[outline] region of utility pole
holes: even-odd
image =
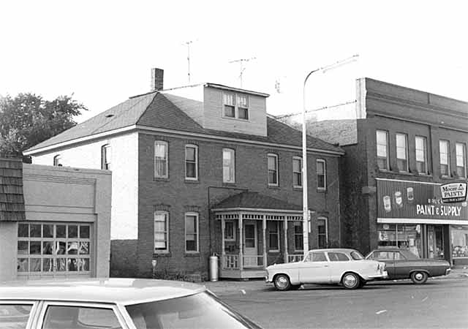
[[[253,57],[252,58],[244,59],[239,59],[228,62],[231,63],[235,63],[239,62],[240,64],[240,75],[239,73],[240,86],[242,89],[242,81],[243,73],[245,70],[246,69],[243,64],[244,62],[248,62],[257,58]]]

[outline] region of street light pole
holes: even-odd
[[[303,239],[304,259],[309,251],[309,244],[310,222],[308,204],[308,190],[307,167],[307,141],[306,118],[306,85],[309,78],[312,74],[316,72],[320,72],[324,73],[330,70],[349,63],[355,61],[359,55],[354,55],[350,57],[343,60],[338,61],[330,65],[313,70],[309,72],[304,81],[303,86],[303,91],[302,132],[302,160],[303,202]]]

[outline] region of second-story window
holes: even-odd
[[[396,136],[396,147],[397,163],[397,167],[399,171],[404,172],[408,172],[408,152],[407,139],[407,135],[405,134],[397,133]]]
[[[249,110],[248,97],[245,95],[237,95],[238,116],[239,119],[248,120],[249,118]]]
[[[417,136],[415,138],[416,166],[416,168],[419,174],[425,174],[428,172],[427,167],[427,141],[425,137]]]
[[[278,156],[275,154],[268,154],[268,185],[273,186],[278,186]]]
[[[293,170],[293,187],[302,187],[302,158],[298,157],[293,157],[293,164],[292,162]]]
[[[389,169],[388,160],[388,134],[386,131],[378,130],[376,132],[377,158],[377,164],[379,169],[383,170],[387,170]]]
[[[199,179],[198,178],[198,147],[195,145],[186,145],[185,150],[185,175],[186,179],[195,180]]]
[[[62,166],[62,159],[61,155],[56,155],[55,157],[54,155],[53,162],[53,166]]]
[[[449,145],[449,141],[445,140],[440,140],[439,142],[440,162],[440,171],[442,176],[449,176],[450,174],[450,162]]]
[[[461,143],[456,143],[456,166],[457,176],[461,178],[466,178],[466,145]]]
[[[101,147],[101,169],[108,170],[112,169],[111,168],[111,149],[110,145],[106,144]]]
[[[325,190],[326,188],[326,162],[323,160],[317,160],[316,164],[317,178],[317,188],[321,190]]]
[[[154,177],[157,178],[167,178],[168,176],[168,146],[167,142],[161,141],[155,141],[154,146]]]
[[[235,152],[233,149],[229,149],[225,148],[224,150],[223,148],[223,182],[226,183],[235,183]]]

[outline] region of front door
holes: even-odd
[[[244,267],[258,267],[258,253],[257,242],[258,244],[257,237],[257,226],[255,222],[253,223],[245,223],[244,226]]]

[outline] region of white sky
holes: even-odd
[[[302,84],[308,72],[359,53],[358,61],[325,73],[311,76],[307,88],[307,109],[355,100],[355,78],[368,77],[403,86],[468,101],[468,1],[398,1],[293,1],[255,0],[215,1],[195,0],[179,1],[97,1],[52,1],[0,0],[0,7],[0,95],[15,95],[21,92],[34,92],[49,100],[61,95],[71,95],[90,109],[76,121],[82,121],[119,103],[134,95],[150,91],[150,70],[154,66],[165,70],[165,89],[188,84],[187,42],[192,41],[190,48],[191,83],[210,82],[240,87],[240,64],[229,61],[256,58],[244,63],[242,88],[269,93],[268,112],[275,115],[302,112]],[[322,112],[344,118],[351,114],[330,109]],[[281,93],[277,93],[274,85],[279,80]]]

